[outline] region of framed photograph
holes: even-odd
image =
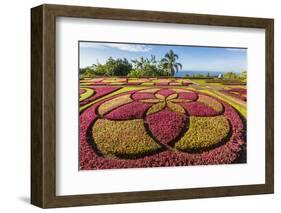
[[[192,14],[73,6],[57,5],[42,5],[31,9],[31,81],[32,111],[31,172],[31,204],[44,208],[171,200],[274,193],[274,23],[273,19]]]

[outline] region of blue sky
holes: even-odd
[[[126,58],[129,60],[140,58],[141,56],[148,57],[151,55],[155,55],[157,60],[160,60],[171,48],[179,57],[178,61],[183,65],[182,71],[201,71],[228,72],[230,71],[239,73],[240,72],[247,69],[247,49],[243,48],[213,47],[187,46],[161,45],[132,44],[122,43],[112,43],[90,42],[79,42],[80,54],[80,66],[81,68],[95,64],[98,62],[104,64],[109,57],[118,58]]]

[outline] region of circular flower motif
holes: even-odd
[[[163,166],[202,164],[231,163],[239,157],[244,142],[244,128],[243,123],[239,116],[233,108],[226,103],[210,96],[193,91],[181,88],[150,88],[137,91],[129,92],[111,97],[100,102],[85,110],[80,117],[80,143],[81,147],[80,154],[81,168],[113,168]],[[82,156],[87,151],[86,158]],[[93,163],[93,159],[98,160]]]

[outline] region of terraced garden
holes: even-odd
[[[179,166],[242,163],[246,163],[246,86],[233,86],[200,84],[188,79],[170,78],[94,78],[80,80],[80,155],[80,170],[123,168],[152,167]]]

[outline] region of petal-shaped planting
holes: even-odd
[[[163,101],[160,99],[154,98],[156,99],[146,99],[140,100],[141,102],[146,103],[158,103]]]
[[[185,114],[185,111],[183,107],[178,104],[176,104],[172,102],[168,101],[167,104],[167,105],[172,111],[180,113]]]
[[[166,100],[176,99],[178,96],[178,94],[176,93],[174,94],[172,94],[167,97]]]
[[[156,139],[160,142],[164,144],[168,144],[169,143],[179,136],[179,135],[183,129],[184,125],[185,127],[186,116],[172,111],[167,108],[157,113],[151,114],[153,115],[148,115],[146,118],[148,125],[149,129]]]
[[[155,97],[161,100],[165,100],[165,96],[164,96],[160,94],[155,94]]]
[[[181,151],[192,151],[190,152],[206,150],[211,147],[218,145],[223,142],[223,141],[228,135],[230,130],[230,126],[228,120],[223,116],[217,116],[215,117],[190,117],[189,129],[181,139],[175,144],[175,148]]]
[[[156,151],[161,148],[146,132],[144,125],[144,121],[141,119],[132,120],[128,121],[112,121],[104,119],[99,119],[93,126],[92,131],[92,135],[95,144],[97,148],[103,155],[114,156],[121,158],[132,158],[143,157],[143,155],[151,153]]]
[[[126,94],[119,97],[117,97],[103,103],[103,105],[102,103],[98,109],[99,114],[102,115],[103,115],[116,108],[125,104],[129,103],[133,101],[130,97],[130,94]]]
[[[212,108],[208,106],[205,104],[197,102],[193,102],[189,103],[180,103],[181,106],[184,107],[190,116],[212,116],[220,114]]]
[[[159,103],[152,105],[149,109],[146,114],[148,115],[151,114],[158,112],[165,108],[166,104],[165,102],[159,102]]]
[[[209,96],[203,95],[200,94],[198,99],[197,101],[205,104],[212,108],[216,111],[220,113],[223,111],[223,107],[222,104],[217,101],[213,98]]]
[[[113,120],[124,120],[135,119],[139,119],[143,118],[144,114],[146,111],[151,105],[152,104],[148,104],[137,102],[133,102],[119,107],[116,109],[105,115],[105,119],[106,118]]]
[[[169,100],[169,102],[176,103],[185,103],[190,102],[193,100],[185,99],[171,99],[173,100]]]

